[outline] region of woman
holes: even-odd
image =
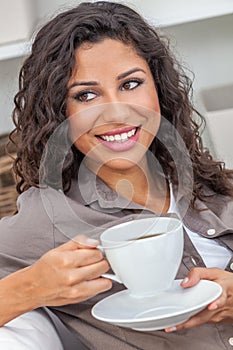
[[[198,132],[199,127],[191,117],[195,111],[189,99],[191,84],[171,54],[167,45],[149,25],[134,11],[120,4],[101,1],[94,3],[84,3],[59,15],[42,28],[35,38],[31,54],[25,62],[20,73],[20,88],[15,100],[14,117],[16,128],[11,137],[17,137],[19,148],[14,167],[18,180],[17,190],[21,193],[18,202],[18,213],[11,218],[5,218],[0,222],[1,234],[1,252],[0,259],[2,278],[0,288],[4,302],[1,306],[1,325],[23,313],[42,306],[49,306],[73,331],[89,349],[118,348],[131,349],[162,349],[178,348],[203,349],[231,348],[229,341],[232,335],[233,284],[231,271],[233,243],[232,236],[232,210],[233,204],[232,171],[225,170],[221,162],[214,161],[208,151],[204,149]],[[169,333],[175,328],[165,331],[138,332],[113,326],[96,320],[90,314],[90,309],[98,300],[124,288],[100,276],[109,270],[109,264],[97,248],[99,233],[109,226],[146,215],[162,215],[174,211],[182,218],[186,233],[183,260],[176,278],[184,278],[192,267],[198,266],[202,269],[193,269],[182,285],[188,287],[194,284],[201,278],[213,279],[223,286],[223,295],[206,309],[176,329],[191,328],[187,331]],[[219,267],[213,270],[204,267]],[[202,327],[191,327],[203,323]]]

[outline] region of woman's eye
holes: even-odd
[[[85,92],[78,93],[75,97],[75,99],[79,100],[81,102],[88,102],[96,97],[96,94],[92,92],[88,91],[83,91]]]
[[[138,86],[142,84],[142,81],[136,80],[131,80],[129,81],[128,81],[124,83],[123,82],[122,89],[125,90],[132,90]]]

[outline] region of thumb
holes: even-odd
[[[183,280],[181,283],[181,285],[184,289],[185,288],[193,286],[198,283],[201,279],[205,279],[213,281],[217,280],[219,277],[220,272],[221,270],[217,268],[192,268],[187,275]]]

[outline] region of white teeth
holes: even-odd
[[[123,133],[121,136],[122,141],[124,141],[128,139],[128,134],[127,133]]]
[[[121,135],[116,134],[114,137],[116,141],[121,141]]]
[[[133,129],[127,133],[125,132],[121,134],[111,135],[110,136],[106,135],[101,135],[101,138],[106,141],[109,142],[122,142],[126,141],[136,133],[136,128]]]

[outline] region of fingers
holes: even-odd
[[[110,266],[107,260],[103,258],[102,252],[97,249],[76,249],[78,250],[71,251],[59,252],[54,252],[52,257],[52,264],[56,266],[56,271],[58,275],[62,278],[64,284],[69,286],[85,281],[98,278],[109,270]],[[54,253],[55,253],[56,258],[54,261]]]
[[[189,273],[186,278],[182,281],[181,286],[185,288],[190,287],[195,284],[201,279],[205,279],[214,281],[221,285],[222,289],[222,295],[214,301],[209,304],[207,308],[196,315],[192,317],[187,321],[182,324],[164,330],[168,332],[199,326],[205,323],[231,323],[232,325],[233,319],[232,315],[233,301],[233,277],[232,273],[216,268],[193,268]]]
[[[189,319],[185,322],[176,326],[168,328],[165,329],[165,332],[170,332],[177,331],[181,330],[185,328],[185,329],[194,327],[199,326],[210,321],[215,313],[205,309]]]
[[[112,288],[112,281],[111,281],[108,279],[103,278],[99,278],[97,279],[83,282],[83,284],[82,286],[84,290],[88,290],[88,299],[89,297],[90,298],[98,294],[106,291]],[[86,301],[87,297],[84,296],[84,301],[85,299]]]
[[[88,281],[93,280],[98,278],[109,270],[109,265],[107,261],[103,260],[99,262],[91,265],[85,266],[78,268],[69,270],[65,277],[68,282],[67,284],[71,286],[77,284],[78,284],[84,281]]]
[[[57,248],[56,249],[56,250],[61,251],[72,250],[88,248],[89,249],[96,248],[98,244],[99,246],[99,241],[94,239],[88,238],[87,236],[83,235],[78,235],[71,240],[63,244]]]
[[[222,323],[232,324],[233,319],[232,318],[232,308],[233,302],[227,293],[227,289],[223,289],[222,295],[208,306],[207,308],[196,315],[192,317],[187,321],[182,324],[178,325],[174,327],[164,329],[167,332],[178,331],[185,328],[189,328],[199,326],[205,323],[217,323],[221,322]]]
[[[87,300],[91,298],[100,293],[102,293],[112,288],[112,281],[109,280],[101,277],[99,278],[88,281],[84,281],[70,288],[65,294],[65,296],[61,297],[59,301],[59,305],[63,305],[77,303]],[[50,305],[48,306],[53,306],[58,305],[57,301],[56,303],[50,303]]]
[[[76,250],[62,252],[59,252],[60,256],[61,262],[62,267],[67,268],[80,267],[88,265],[94,264],[104,259],[102,252],[97,249],[80,249]]]
[[[50,251],[40,258],[35,264],[30,267],[32,271],[34,292],[37,297],[37,305],[42,306],[57,306],[82,301],[89,298],[94,295],[111,288],[112,284],[108,279],[102,279],[101,275],[109,270],[109,264],[107,260],[103,258],[102,253],[96,249],[78,249],[74,251],[60,251],[54,250]],[[88,286],[85,282],[90,282],[95,280],[99,280],[99,282],[94,283],[94,288],[90,289],[85,289],[84,286]]]
[[[79,280],[74,280],[73,283],[77,283],[85,278],[85,274],[83,278],[83,273],[90,270],[90,274],[91,278],[96,278],[109,270],[110,266],[107,260],[103,256],[102,252],[97,249],[79,249],[72,251],[67,251],[61,252],[54,249],[41,257],[40,262],[40,269],[42,273],[43,263],[45,266],[45,270],[51,269],[50,270],[54,277],[56,273],[58,280],[63,274],[63,282],[65,283],[67,277],[69,280],[69,276],[73,276],[73,271],[78,271],[76,272],[81,275]],[[92,274],[93,269],[99,270],[99,274]],[[90,277],[86,273],[87,279]]]
[[[60,276],[62,280],[62,285],[66,287],[63,291],[59,296],[59,304],[62,305],[73,303],[77,303],[88,299],[102,292],[109,290],[112,286],[112,282],[108,279],[100,277],[102,274],[108,271],[109,267],[108,261],[104,260],[98,263],[70,270],[66,273]],[[58,305],[58,301],[55,299],[56,305]]]
[[[205,279],[214,281],[220,278],[221,274],[223,271],[217,268],[194,268],[190,270],[188,274],[181,283],[181,285],[183,288],[187,288],[193,286],[198,283],[201,279]]]
[[[227,302],[227,294],[226,290],[223,289],[223,291],[220,297],[208,305],[208,310],[212,311],[215,310],[219,309],[225,306]]]

